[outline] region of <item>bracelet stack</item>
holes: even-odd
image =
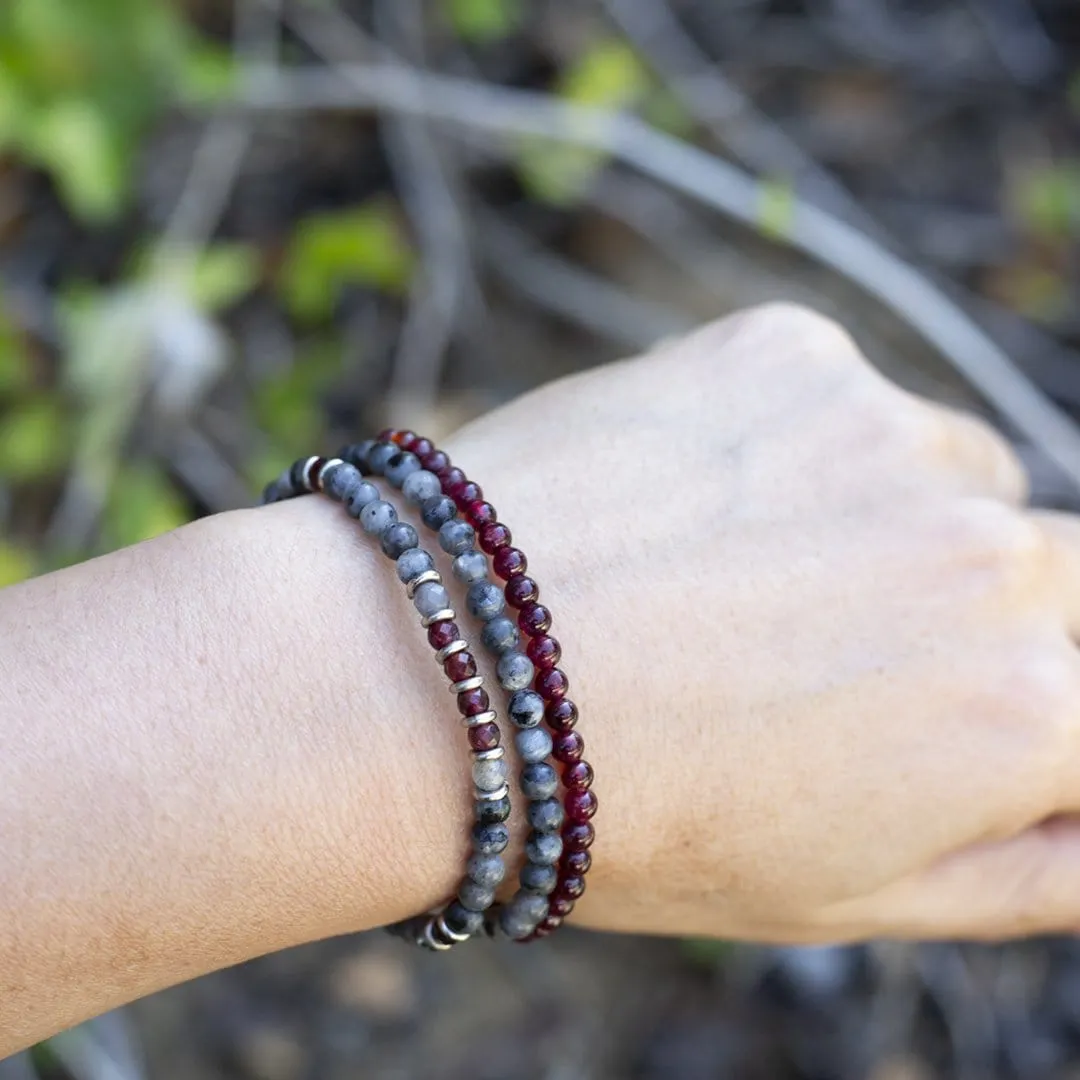
[[[429,950],[443,951],[485,929],[523,942],[545,937],[559,927],[585,889],[597,806],[591,766],[584,760],[576,706],[567,696],[570,681],[558,665],[562,648],[550,632],[553,616],[539,601],[539,586],[526,572],[527,560],[479,487],[428,440],[408,431],[386,430],[377,439],[349,445],[335,459],[302,458],[263,491],[264,504],[319,491],[341,504],[396,564],[397,573],[417,611],[456,699],[471,749],[476,814],[470,859],[456,897],[442,908],[390,928]],[[465,590],[465,609],[478,624],[481,643],[494,660],[496,679],[507,696],[506,713],[516,728],[514,744],[522,765],[519,780],[530,828],[517,891],[501,909],[494,901],[506,872],[502,856],[509,843],[510,792],[499,724],[474,656],[458,627],[448,592],[431,554],[420,546],[415,527],[398,519],[397,510],[372,481],[379,477],[401,492],[452,560],[452,575]]]

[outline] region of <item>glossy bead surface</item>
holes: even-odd
[[[520,609],[535,602],[539,596],[539,587],[533,579],[525,575],[520,575],[511,579],[506,585],[504,592],[507,602],[512,608]]]
[[[497,549],[493,557],[492,564],[495,574],[504,580],[523,574],[527,567],[527,560],[524,554],[517,548],[510,546],[505,546]]]
[[[548,702],[563,698],[569,690],[569,681],[564,672],[557,668],[552,668],[540,672],[537,676],[535,682],[535,691]]]
[[[559,873],[553,865],[543,865],[527,862],[520,872],[519,879],[522,888],[541,895],[548,895],[554,890],[559,879]]]
[[[422,469],[419,459],[414,454],[403,451],[390,458],[385,467],[385,476],[388,482],[396,488],[400,489],[409,475]]]
[[[557,894],[550,898],[549,907],[549,916],[555,916],[563,918],[570,914],[574,908],[574,900],[567,896],[561,896]]]
[[[388,462],[399,453],[399,448],[393,443],[380,440],[368,451],[367,461],[373,472],[377,475],[382,475]]]
[[[452,572],[454,577],[463,584],[470,585],[486,580],[487,574],[487,562],[482,553],[474,550],[469,550],[455,557],[452,566]]]
[[[441,485],[438,477],[429,471],[419,470],[412,473],[406,478],[402,487],[402,492],[409,503],[416,506],[421,506],[427,500],[441,494]]]
[[[562,860],[562,868],[567,874],[584,875],[591,869],[592,861],[591,854],[586,850],[567,851]]]
[[[538,603],[531,603],[526,605],[520,610],[518,620],[519,626],[526,635],[531,637],[546,633],[551,628],[552,620],[550,610]]]
[[[444,451],[434,449],[426,454],[419,455],[423,469],[434,474],[439,474],[441,471],[449,468],[451,464],[449,457]]]
[[[507,616],[498,616],[485,624],[481,632],[481,642],[487,650],[497,656],[516,648],[520,641],[520,632],[515,622]]]
[[[535,728],[540,724],[544,714],[544,701],[535,691],[526,688],[513,693],[508,702],[507,709],[507,715],[516,726],[523,729]]]
[[[460,630],[455,621],[449,620],[444,620],[432,624],[428,629],[427,635],[429,643],[433,649],[438,650],[443,648],[460,639]]]
[[[570,898],[576,900],[585,892],[585,882],[583,876],[571,874],[563,877],[559,882],[557,890],[558,895]]]
[[[456,696],[459,710],[464,717],[472,716],[490,710],[490,702],[487,692],[482,688],[463,691]]]
[[[501,590],[497,585],[489,581],[485,580],[476,582],[470,586],[466,595],[466,607],[472,616],[485,622],[501,614],[505,608],[505,599]]]
[[[453,499],[459,510],[465,510],[470,504],[482,500],[483,492],[479,485],[467,479],[449,486],[444,486],[444,492]]]
[[[598,801],[596,795],[590,790],[572,789],[565,794],[564,805],[567,817],[572,822],[586,822],[594,816],[598,807]]]
[[[561,916],[549,914],[539,925],[537,929],[537,934],[548,934],[559,928],[562,924],[563,920]]]
[[[466,509],[466,516],[476,529],[480,529],[484,526],[497,521],[497,512],[493,505],[485,501],[478,501],[469,505]]]
[[[418,547],[419,539],[415,529],[411,524],[399,521],[388,527],[381,535],[380,544],[383,552],[390,558],[397,560],[403,553]]]
[[[491,555],[510,543],[512,537],[509,529],[503,524],[496,521],[492,521],[479,527],[478,532],[478,543],[482,550]]]
[[[586,790],[591,787],[593,780],[593,769],[587,761],[580,760],[567,766],[563,771],[562,778],[564,783],[568,788],[578,790]]]
[[[463,470],[452,465],[436,472],[440,479],[443,492],[447,494],[450,489],[463,482],[467,479]]]
[[[345,501],[346,510],[351,517],[360,518],[366,507],[380,500],[378,488],[366,480],[351,489]]]
[[[443,550],[448,554],[455,557],[473,549],[475,540],[475,531],[469,523],[463,520],[456,518],[443,524],[439,531],[439,543]]]
[[[570,823],[563,830],[564,847],[568,851],[586,850],[591,846],[595,838],[595,829],[589,821],[584,823]]]
[[[559,732],[553,740],[553,756],[559,761],[565,763],[572,763],[580,760],[584,751],[584,740],[577,731]]]
[[[373,536],[380,536],[388,528],[397,521],[397,513],[395,507],[390,503],[382,499],[378,499],[365,505],[361,511],[359,520],[365,532]]]
[[[452,682],[457,682],[474,676],[478,673],[475,657],[467,651],[462,651],[447,658],[444,664],[444,671],[448,679]]]
[[[418,436],[408,445],[401,443],[403,449],[409,450],[419,458],[422,459],[432,452],[434,448],[432,443],[429,439]]]
[[[534,665],[524,654],[512,649],[501,656],[496,666],[496,676],[500,685],[504,690],[515,692],[529,687],[534,675]]]
[[[506,821],[510,817],[511,807],[509,796],[498,800],[478,800],[475,805],[475,815],[477,823],[484,825],[493,824]]]
[[[444,915],[445,922],[448,928],[458,934],[476,935],[482,929],[484,922],[484,917],[482,912],[471,911],[461,905],[460,901],[454,900],[447,908]]]
[[[494,749],[500,745],[501,741],[500,729],[496,723],[492,722],[474,726],[468,729],[468,741],[471,748],[476,751],[485,751]]]
[[[550,728],[556,732],[568,732],[574,728],[578,719],[578,711],[574,702],[566,698],[549,702],[545,710],[545,718]]]
[[[448,521],[454,518],[457,511],[453,501],[444,495],[437,495],[425,501],[421,507],[421,516],[424,523],[428,528],[437,531]]]
[[[542,634],[532,638],[529,642],[526,653],[537,669],[545,670],[555,667],[561,658],[561,647],[556,638],[546,634]]]

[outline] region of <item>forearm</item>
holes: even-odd
[[[452,892],[466,846],[470,809],[464,737],[410,607],[378,552],[339,510],[323,500],[305,499],[272,508],[221,515],[151,542],[13,588],[0,595],[0,697],[5,748],[0,760],[0,829],[5,857],[0,883],[0,1056],[91,1014],[180,980],[298,942],[386,923],[424,909]]]

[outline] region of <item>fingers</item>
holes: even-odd
[[[1053,594],[1063,615],[1069,634],[1075,639],[1080,639],[1080,517],[1062,512],[1039,510],[1030,513],[1048,540],[1050,566],[1049,571]]]
[[[944,425],[944,453],[956,470],[956,474],[966,493],[993,497],[1018,506],[1026,502],[1028,495],[1028,477],[1020,460],[1004,438],[987,423],[977,416],[961,412],[940,404],[928,403],[928,407],[934,412]]]

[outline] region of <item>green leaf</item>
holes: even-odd
[[[325,427],[325,412],[321,398],[341,371],[342,355],[340,344],[318,342],[307,347],[292,367],[263,382],[257,387],[254,398],[256,417],[260,428],[273,439],[277,448],[291,461],[321,440]]]
[[[413,268],[413,255],[393,205],[386,200],[378,199],[344,211],[314,215],[300,222],[295,231],[281,270],[280,287],[289,310],[299,319],[314,321],[330,318],[343,286],[362,285],[398,295],[406,290]]]
[[[1025,175],[1016,186],[1012,196],[1014,213],[1034,232],[1049,239],[1062,239],[1080,232],[1080,160],[1071,160],[1034,170]]]
[[[188,293],[196,306],[205,311],[217,311],[230,307],[247,294],[258,284],[261,269],[258,251],[253,246],[240,243],[218,243],[203,250],[192,267]]]
[[[32,576],[35,572],[36,562],[34,555],[30,552],[6,540],[0,540],[0,588],[15,584]]]
[[[641,99],[651,86],[647,70],[632,48],[620,38],[607,38],[597,42],[564,72],[560,80],[560,96],[577,104],[616,109],[629,106]]]
[[[443,0],[449,22],[459,36],[464,40],[478,44],[487,44],[508,36],[522,23],[523,7],[521,0]]]
[[[204,106],[218,104],[228,99],[236,91],[237,71],[231,51],[216,44],[205,42],[192,47],[185,57],[180,81],[179,96],[183,103],[193,106]]]
[[[12,327],[8,324],[0,312],[0,394],[8,395],[28,389],[32,382],[32,374],[29,359],[21,342]]]
[[[179,527],[190,520],[190,513],[168,478],[159,470],[151,466],[144,465],[125,468],[113,484],[105,516],[105,531],[108,542],[113,546],[120,547],[140,542]]]
[[[722,940],[699,938],[688,938],[680,941],[680,948],[684,955],[694,964],[707,969],[715,969],[721,967],[733,956],[735,949],[734,943]]]
[[[69,430],[67,421],[59,402],[55,397],[41,395],[21,401],[0,418],[0,476],[15,482],[25,482],[43,478],[59,471],[66,462],[69,452]]]
[[[790,182],[773,178],[762,180],[758,187],[757,220],[759,230],[768,238],[778,241],[786,241],[790,238],[795,210],[795,202],[794,191]]]

